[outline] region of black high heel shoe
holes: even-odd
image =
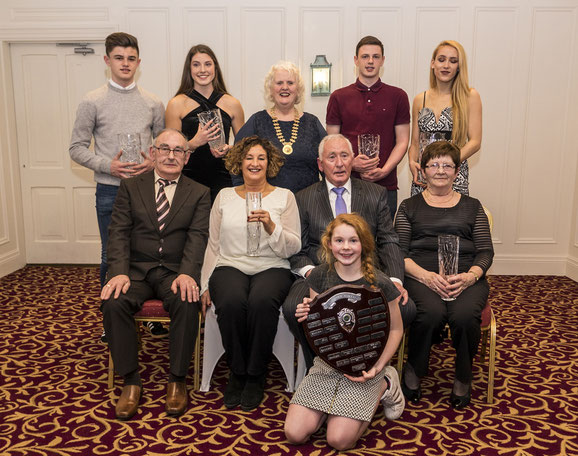
[[[401,384],[401,388],[403,393],[407,400],[407,401],[411,402],[415,404],[419,403],[422,395],[421,386],[419,384],[417,389],[412,389],[407,386],[405,382],[405,370],[402,375]]]
[[[468,406],[471,400],[471,385],[470,385],[466,394],[462,396],[458,396],[452,391],[450,398],[450,402],[452,407],[457,410],[460,410]]]

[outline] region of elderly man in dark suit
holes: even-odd
[[[376,256],[379,262],[379,269],[388,275],[401,292],[400,308],[405,328],[414,319],[416,311],[415,305],[408,297],[407,291],[403,288],[402,281],[404,277],[404,258],[398,242],[398,236],[394,230],[387,201],[387,190],[379,185],[351,177],[351,172],[354,158],[351,143],[341,133],[325,136],[319,146],[318,167],[324,175],[324,179],[299,192],[296,196],[301,222],[302,250],[290,258],[292,271],[300,277],[293,284],[283,306],[284,316],[290,328],[301,344],[308,370],[312,365],[315,354],[308,344],[302,327],[295,318],[296,306],[310,293],[305,281],[308,274],[320,261],[318,254],[323,233],[329,222],[337,215],[344,212],[361,214],[368,223],[376,241]]]
[[[166,129],[159,134],[150,150],[154,165],[154,171],[121,181],[110,223],[108,245],[108,280],[101,293],[104,323],[115,368],[124,378],[124,386],[116,406],[116,417],[122,420],[130,419],[136,412],[142,391],[138,362],[138,347],[133,315],[141,309],[145,300],[156,297],[162,300],[171,317],[169,341],[170,345],[170,368],[166,401],[166,412],[170,415],[180,415],[186,410],[188,395],[185,381],[197,335],[199,312],[199,290],[200,272],[207,241],[210,206],[210,194],[207,188],[180,174],[190,154],[185,137],[177,130]]]

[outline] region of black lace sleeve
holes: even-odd
[[[492,264],[494,254],[493,247],[488,219],[482,205],[479,204],[473,231],[473,239],[476,253],[473,265],[478,266],[486,273]]]
[[[412,235],[412,228],[408,218],[407,211],[407,200],[404,200],[400,205],[395,217],[395,221],[394,228],[398,235],[399,239],[399,243],[402,250],[405,258],[409,257],[409,252]]]

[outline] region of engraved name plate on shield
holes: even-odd
[[[371,368],[380,357],[385,347],[389,335],[390,321],[389,308],[386,300],[381,290],[359,285],[338,285],[319,295],[310,303],[310,312],[307,319],[302,323],[310,345],[321,358],[331,366],[343,373],[353,376],[361,376],[363,371]]]

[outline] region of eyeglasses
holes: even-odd
[[[451,164],[435,162],[425,166],[426,169],[432,168],[437,171],[441,168],[445,171],[451,169],[455,169],[455,165]]]
[[[161,154],[162,155],[169,155],[170,152],[173,152],[174,156],[177,157],[184,157],[182,156],[188,151],[181,147],[176,147],[171,149],[171,148],[166,145],[161,145],[160,147],[154,146],[152,147],[158,150]]]

